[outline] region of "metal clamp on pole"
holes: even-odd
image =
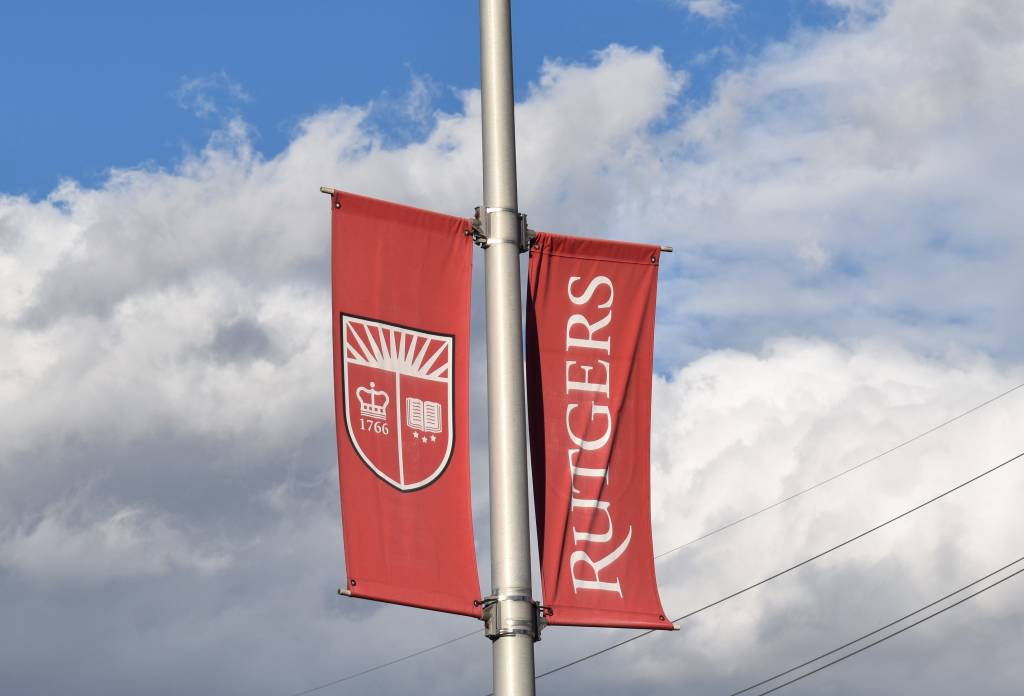
[[[477,206],[474,210],[473,230],[466,233],[473,235],[475,244],[483,248],[498,244],[515,244],[516,242],[494,239],[490,232],[490,216],[495,213],[511,213],[516,215],[519,223],[518,248],[521,254],[529,250],[531,240],[536,233],[528,229],[527,215],[510,208]]]
[[[500,637],[521,635],[530,637],[535,642],[541,641],[541,631],[547,624],[543,608],[539,602],[532,600],[528,595],[493,595],[484,598],[481,602],[483,606],[483,619],[485,623],[484,634],[493,641]],[[526,612],[522,604],[530,604]]]
[[[474,209],[474,216],[471,221],[471,227],[464,232],[468,236],[472,236],[474,244],[482,248],[486,248],[487,237],[483,227],[483,224],[480,218],[480,206]]]

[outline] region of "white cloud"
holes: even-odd
[[[722,76],[709,103],[682,119],[676,131],[651,141],[653,156],[636,163],[617,190],[611,230],[676,245],[686,270],[676,286],[666,283],[668,299],[681,320],[701,316],[702,334],[749,335],[752,341],[798,323],[811,333],[896,335],[922,350],[957,343],[998,351],[1019,342],[1011,307],[992,295],[994,286],[1024,291],[1014,267],[1024,251],[1011,221],[1020,213],[1014,184],[1021,178],[1019,142],[1004,137],[1024,115],[1021,33],[1024,22],[1017,2],[933,3],[906,0],[874,22],[856,23],[833,32],[800,34],[767,50],[763,58]]]
[[[213,115],[222,114],[227,104],[249,102],[252,98],[242,85],[233,79],[224,70],[199,77],[182,78],[175,95],[179,107],[192,112],[196,117],[205,118]]]
[[[728,0],[681,0],[681,4],[690,12],[705,18],[713,20],[721,20],[735,13],[739,8],[737,4]]]
[[[931,361],[891,345],[872,342],[848,348],[828,342],[787,339],[775,341],[757,353],[718,350],[655,382],[652,494],[655,552],[668,550],[864,461],[1023,381],[1024,369],[1002,370],[981,355]],[[1011,493],[1024,484],[1024,463],[1017,463],[794,573],[683,622],[681,634],[643,639],[547,686],[613,694],[628,688],[667,695],[682,685],[713,684],[724,694],[862,634],[1020,556],[1016,541],[1024,530]],[[849,538],[1023,451],[1024,392],[1020,391],[798,499],[660,559],[657,568],[663,603],[670,616],[681,616]],[[880,649],[844,668],[844,676],[821,675],[818,684],[863,685],[878,673],[906,662],[932,664],[975,648],[950,639],[962,627],[1024,614],[1018,593],[1009,582],[974,605],[906,638],[910,648],[903,653]],[[566,634],[554,630],[544,640],[571,658],[622,639],[608,630]],[[1006,693],[1015,668],[1005,661],[987,678],[986,693]],[[933,685],[894,679],[880,689],[928,694]]]
[[[830,343],[788,339],[773,342],[758,354],[722,351],[711,354],[656,382],[654,408],[654,508],[660,548],[666,548],[801,489],[882,452],[1024,380],[1024,370],[1003,371],[980,354],[933,361],[881,342],[846,348]],[[824,545],[837,534],[819,518],[837,516],[846,528],[869,527],[872,519],[943,488],[1024,450],[1024,441],[1014,424],[1024,413],[1024,393],[1018,392],[968,418],[889,456],[750,526],[788,530],[787,543],[797,541],[801,552]],[[987,542],[978,547],[955,535],[948,540],[934,535],[920,545],[949,543],[963,556],[991,562],[994,550],[1005,551],[1006,544]],[[1003,539],[1005,533],[983,524],[974,538]],[[899,545],[874,542],[864,546],[870,557],[883,549],[897,553]],[[778,559],[760,559],[757,564],[770,567]],[[963,523],[969,526],[972,515],[964,514]]]
[[[74,506],[57,504],[45,511],[42,517],[27,528],[19,528],[5,539],[0,538],[0,565],[13,569],[41,585],[80,589],[113,581],[157,576],[182,568],[203,573],[217,572],[225,568],[231,559],[222,551],[203,549],[167,520],[136,507],[118,509],[98,519],[75,520]]]

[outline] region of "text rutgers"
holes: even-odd
[[[632,526],[617,541],[611,502],[601,498],[611,484],[609,474],[609,443],[614,430],[611,403],[611,349],[610,328],[615,287],[607,276],[594,276],[581,292],[581,276],[570,277],[567,287],[568,298],[580,311],[569,316],[566,325],[565,387],[568,398],[565,415],[566,430],[572,445],[567,452],[571,487],[570,514],[574,545],[578,548],[568,557],[574,591],[587,590],[615,592],[622,597],[620,578],[609,579],[611,573],[601,574],[626,551],[632,538]],[[604,522],[599,521],[599,513],[603,513]],[[585,530],[579,532],[577,524]]]

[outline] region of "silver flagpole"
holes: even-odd
[[[491,596],[485,599],[486,634],[493,642],[493,691],[496,696],[532,696],[534,692],[534,640],[538,638],[537,608],[532,599],[523,366],[521,288],[519,258],[526,230],[518,213],[516,174],[510,0],[480,0],[483,167],[484,206],[479,215],[487,238],[485,242],[491,531]]]

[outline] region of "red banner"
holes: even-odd
[[[482,612],[473,604],[480,596],[472,524],[469,469],[468,371],[472,246],[467,220],[341,192],[333,193],[332,258],[335,404],[347,587],[353,596],[475,616]]]
[[[530,253],[526,343],[527,377],[531,453],[544,603],[550,609],[550,624],[671,629],[662,609],[654,571],[650,516],[650,409],[655,298],[660,251],[658,247],[540,233]]]

